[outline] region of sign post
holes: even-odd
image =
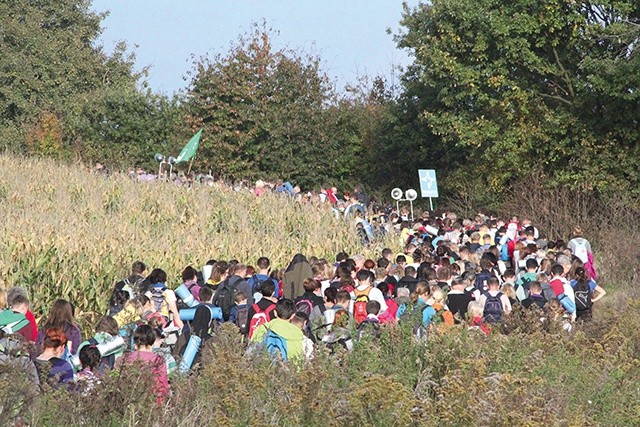
[[[430,210],[433,211],[433,203],[432,199],[439,197],[438,193],[438,189],[436,175],[436,170],[430,170],[420,169],[418,171],[420,184],[421,194],[421,198],[429,198],[430,204]]]

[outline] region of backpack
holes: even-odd
[[[23,314],[19,313],[14,313],[10,308],[1,312],[0,313],[0,328],[5,334],[10,335],[15,333],[27,326],[29,322]]]
[[[488,323],[496,323],[500,321],[504,310],[503,305],[501,299],[502,294],[500,291],[496,296],[492,296],[490,293],[486,292],[485,294],[486,298],[483,315],[483,320]]]
[[[363,322],[367,318],[366,306],[369,301],[369,293],[373,287],[370,286],[362,292],[356,289],[354,291],[355,296],[355,300],[353,308],[353,315],[355,320],[358,324]]]
[[[187,286],[186,287],[191,295],[196,300],[195,303],[199,302],[198,295],[200,288],[201,290],[201,286],[196,280],[196,282]],[[186,304],[182,298],[178,296],[176,303],[178,310],[187,309],[185,308],[190,308],[190,306]],[[195,288],[198,287],[197,292],[194,293],[194,288]]]
[[[268,322],[271,315],[270,313],[275,309],[275,304],[270,305],[268,308],[262,311],[256,302],[253,306],[255,313],[250,320],[248,331],[248,337],[251,338],[256,330],[259,326]]]
[[[126,291],[129,295],[129,299],[132,299],[138,296],[139,287],[139,283],[145,279],[141,278],[136,279],[136,276],[130,276],[116,283],[114,289],[114,293],[120,291]]]
[[[578,282],[574,289],[575,299],[576,311],[581,312],[586,311],[590,309],[592,305],[591,291],[588,283],[584,284]]]
[[[287,342],[283,337],[276,333],[269,329],[264,339],[264,345],[270,357],[275,360],[278,356],[284,361],[288,360],[287,346]]]
[[[487,287],[487,281],[493,277],[495,277],[491,272],[484,270],[478,274],[476,278],[475,288],[484,293]]]
[[[247,335],[249,326],[248,323],[248,314],[249,306],[245,304],[245,306],[237,309],[236,317],[235,319],[235,323],[239,328],[242,335]]]
[[[279,288],[278,284],[275,280],[270,277],[265,278],[267,279],[261,280],[257,275],[253,275],[248,281],[252,288],[252,294],[259,293],[262,289],[262,285],[265,283],[270,282],[274,283],[274,295],[277,299],[279,296]]]
[[[297,302],[296,301],[295,309],[296,307],[296,312],[301,312],[307,315],[309,317],[313,309],[313,302],[308,299],[302,299]]]
[[[221,308],[222,312],[223,321],[225,322],[229,320],[230,315],[234,302],[235,290],[230,286],[228,280],[222,283],[213,299],[213,304],[218,307]]]
[[[586,240],[584,239],[583,238],[579,244],[576,240],[576,245],[574,255],[578,258],[585,264],[589,261],[588,257],[588,253],[586,245]]]
[[[361,341],[365,337],[370,337],[374,340],[380,338],[380,322],[373,320],[366,320],[366,319],[358,325],[356,329],[356,337],[357,341]]]
[[[166,299],[164,293],[167,288],[163,283],[159,283],[153,285],[151,289],[151,301],[153,302],[154,306],[156,312],[161,312],[164,305],[166,305]]]

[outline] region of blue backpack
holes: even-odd
[[[288,361],[287,350],[287,342],[283,337],[269,329],[264,339],[264,344],[267,351],[270,357],[275,360],[279,353],[279,355],[283,361]]]

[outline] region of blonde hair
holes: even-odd
[[[583,231],[581,227],[577,226],[575,228],[574,226],[573,233],[574,237],[582,237],[583,235]]]
[[[467,312],[469,319],[473,319],[475,317],[481,317],[483,314],[483,310],[484,312],[482,305],[477,301],[470,301],[468,305]]]
[[[443,303],[446,297],[444,292],[441,288],[437,287],[435,288],[437,289],[432,289],[432,293],[431,295],[435,302],[439,303]]]
[[[516,292],[514,288],[511,284],[506,283],[501,287],[501,292],[505,294],[508,298],[513,299],[517,298],[516,297]]]

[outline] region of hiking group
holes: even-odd
[[[90,338],[83,340],[72,302],[61,299],[54,302],[47,316],[37,325],[26,290],[18,286],[0,292],[0,356],[0,366],[13,367],[26,375],[36,394],[48,386],[87,393],[99,385],[104,374],[134,364],[150,370],[149,382],[160,403],[169,396],[172,375],[196,375],[207,362],[205,348],[216,345],[215,338],[222,324],[235,325],[246,357],[260,352],[287,363],[312,363],[317,350],[334,354],[350,350],[360,342],[375,343],[388,328],[409,327],[416,340],[427,344],[430,333],[447,333],[457,324],[486,335],[492,333],[517,310],[532,310],[542,322],[556,322],[562,329],[570,330],[575,321],[589,321],[595,303],[607,293],[597,283],[591,247],[579,226],[575,228],[569,241],[547,239],[526,219],[511,218],[508,222],[480,215],[474,219],[460,220],[451,212],[434,219],[427,213],[413,223],[399,215],[381,222],[398,235],[404,251],[397,253],[385,248],[376,260],[340,252],[334,261],[296,254],[287,268],[275,269],[267,256],[258,257],[252,267],[236,260],[209,260],[200,270],[188,265],[172,287],[166,271],[156,268],[147,273],[147,266],[141,261],[133,262],[130,276],[114,284],[108,312],[99,319]]]

